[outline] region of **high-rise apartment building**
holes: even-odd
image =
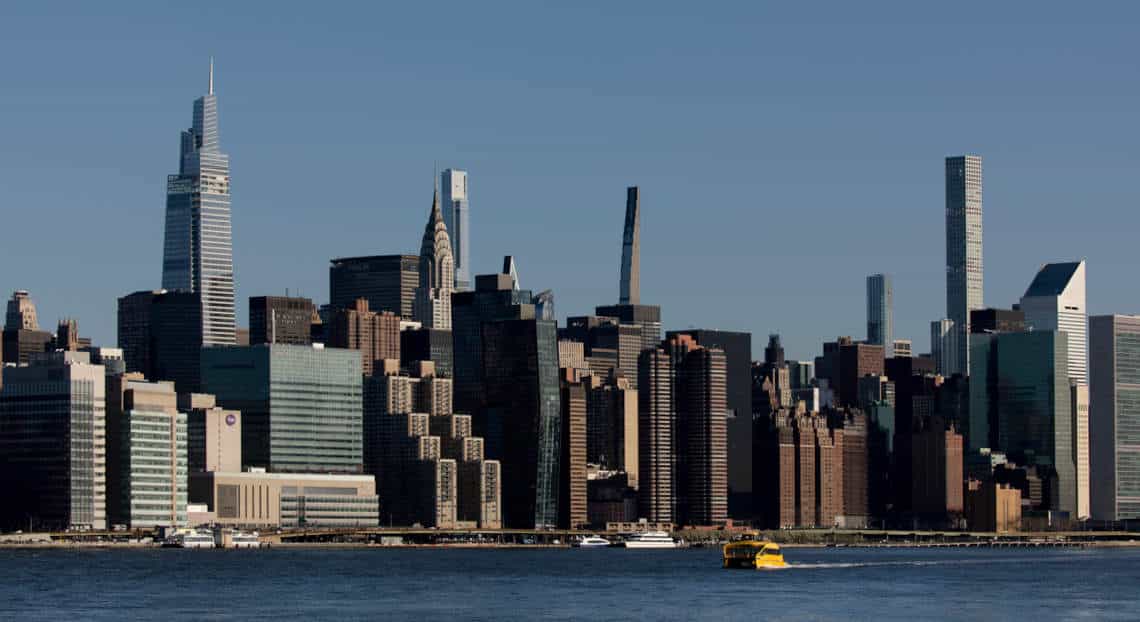
[[[1140,520],[1140,316],[1130,315],[1093,316],[1089,322],[1090,352],[1090,400],[1091,506],[1092,518],[1099,520]]]
[[[440,176],[442,194],[443,220],[449,233],[454,261],[454,291],[467,291],[473,286],[471,270],[468,181],[468,172],[457,169],[445,169]]]
[[[693,525],[719,525],[727,518],[728,504],[727,422],[728,416],[726,358],[723,350],[705,346],[686,336],[677,336],[666,341],[673,359],[676,378],[674,397],[677,416],[677,430],[676,443],[678,479],[678,522]]]
[[[420,284],[416,290],[414,304],[414,318],[423,328],[449,330],[451,326],[451,294],[455,284],[454,265],[451,243],[440,206],[438,191],[434,195],[431,210],[422,239],[418,270]]]
[[[946,274],[946,317],[953,322],[954,346],[956,352],[954,373],[967,374],[969,369],[968,339],[970,310],[984,308],[983,285],[983,239],[982,160],[980,156],[966,155],[945,158]]]
[[[679,330],[666,333],[666,339],[683,334],[691,336],[701,346],[718,349],[724,352],[726,379],[725,388],[728,412],[726,421],[729,502],[729,516],[748,518],[752,511],[752,461],[753,457],[751,343],[751,333],[702,329]],[[779,389],[791,390],[790,381]],[[781,377],[785,378],[788,371],[784,367]],[[781,368],[784,356],[781,351]]]
[[[561,389],[561,457],[559,495],[559,526],[566,529],[576,529],[587,526],[587,387],[583,382],[564,383]]]
[[[274,296],[259,296],[249,298],[249,345],[258,345],[268,343],[276,343],[294,345],[309,345],[311,341],[311,326],[315,307],[311,299],[300,297]]]
[[[728,494],[726,364],[723,350],[701,346],[690,335],[675,335],[653,350],[643,351],[639,363],[639,502],[642,518],[688,525],[712,525],[722,523],[727,517]]]
[[[327,330],[328,334],[327,339],[329,346],[359,351],[362,362],[362,372],[365,376],[372,375],[380,363],[385,360],[400,361],[401,353],[400,318],[388,311],[378,313],[371,311],[367,299],[359,298],[350,308],[339,308],[334,311]]]
[[[229,159],[219,148],[217,99],[214,93],[213,65],[211,61],[208,93],[194,101],[193,126],[181,133],[179,173],[167,177],[167,188],[162,283],[164,290],[199,293],[202,345],[226,345],[235,343],[235,301],[232,243]]]
[[[640,200],[639,187],[627,187],[626,209],[623,233],[623,238],[619,295],[619,304],[626,305],[640,305]]]
[[[419,266],[420,258],[416,255],[385,255],[362,257],[340,258],[330,260],[329,278],[330,288],[330,308],[352,308],[359,297],[367,299],[371,310],[378,312],[389,311],[405,319],[412,319],[416,291],[420,282]]]
[[[106,388],[104,367],[91,363],[87,352],[59,352],[34,356],[27,367],[8,367],[3,369],[3,388],[0,392],[0,488],[4,501],[0,506],[0,522],[6,529],[59,530],[74,528],[106,529]]]
[[[893,357],[893,286],[891,276],[884,274],[874,274],[866,278],[867,342],[870,344],[883,346],[885,350],[885,357]]]
[[[1025,315],[1025,325],[1032,331],[1063,331],[1068,339],[1067,351],[1068,355],[1067,370],[1069,378],[1075,382],[1088,383],[1088,349],[1087,345],[1088,323],[1085,292],[1086,272],[1085,261],[1046,264],[1039,271],[1020,301],[1020,309]]]
[[[661,349],[655,348],[641,352],[638,369],[639,378],[638,399],[638,497],[639,517],[655,522],[673,522],[675,518],[676,458],[675,449],[676,415],[673,407],[674,377],[670,355]]]
[[[206,392],[216,395],[220,407],[241,410],[242,456],[243,466],[263,467],[272,472],[359,473],[362,469],[362,379],[360,354],[354,351],[314,346],[264,344],[257,346],[237,346],[206,348],[202,349],[202,383]]]

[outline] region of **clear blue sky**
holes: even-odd
[[[1140,37],[1135,3],[819,3],[778,10],[758,3],[399,3],[104,3],[0,4],[0,292],[29,288],[47,327],[70,315],[99,343],[114,343],[116,297],[160,284],[165,175],[176,172],[179,131],[191,123],[192,100],[206,90],[208,56],[216,56],[222,146],[232,160],[235,263],[241,325],[248,296],[293,291],[326,301],[329,257],[416,251],[430,205],[433,164],[469,170],[475,273],[496,271],[502,254],[516,254],[524,287],[555,290],[561,319],[616,300],[625,185],[643,188],[642,299],[662,305],[665,325],[750,330],[758,352],[770,331],[781,332],[790,357],[810,357],[836,335],[865,336],[864,276],[881,271],[895,275],[895,334],[927,349],[929,322],[944,315],[943,157],[972,152],[985,157],[985,295],[988,305],[1016,302],[1042,262],[1087,257],[1091,313],[1138,312]]]

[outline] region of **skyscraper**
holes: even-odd
[[[1089,322],[1091,402],[1090,421],[1091,471],[1091,502],[1092,518],[1099,520],[1132,520],[1140,518],[1140,316],[1107,315],[1091,317]]]
[[[957,345],[958,337],[954,321],[944,318],[930,323],[930,340],[931,356],[934,361],[937,373],[947,377],[951,376],[959,371],[958,360],[959,350]]]
[[[945,158],[946,288],[947,318],[954,322],[953,329],[956,338],[954,345],[957,355],[954,360],[955,373],[968,374],[969,366],[968,339],[970,310],[984,308],[983,293],[983,245],[982,160],[980,156],[966,155]]]
[[[445,169],[441,174],[443,217],[450,239],[454,261],[454,290],[465,291],[472,288],[470,261],[470,239],[467,172],[456,169]]]
[[[623,238],[619,304],[627,304],[636,305],[640,303],[640,211],[639,187],[627,187],[627,197]]]
[[[15,330],[19,329],[30,330],[39,330],[36,308],[27,290],[15,290],[7,304],[5,323],[3,327],[6,330]]]
[[[59,352],[34,356],[29,367],[10,367],[3,369],[4,380],[0,398],[0,492],[5,500],[0,505],[0,525],[8,529],[60,530],[79,527],[103,530],[106,526],[105,458],[106,454],[105,420],[106,412],[104,367],[91,364],[87,352]]]
[[[1087,337],[1088,327],[1085,292],[1085,261],[1057,263],[1043,265],[1020,300],[1020,310],[1024,312],[1026,326],[1033,331],[1063,331],[1068,337],[1068,358],[1067,369],[1070,380],[1079,383],[1088,383]]]
[[[192,292],[200,295],[203,345],[223,345],[235,343],[234,279],[233,275],[229,159],[219,148],[217,104],[213,82],[213,64],[211,60],[208,94],[194,100],[193,127],[182,132],[179,174],[168,176],[162,284],[164,289]]]
[[[330,294],[330,309],[353,308],[358,298],[366,298],[370,309],[377,312],[390,311],[405,319],[412,318],[416,290],[420,283],[419,267],[420,259],[415,255],[385,255],[362,257],[338,258],[330,260],[329,276]]]
[[[726,422],[729,505],[729,514],[735,518],[749,518],[753,510],[752,502],[753,420],[751,361],[751,333],[743,332],[697,329],[679,331],[668,331],[667,338],[683,334],[690,335],[701,347],[722,349],[725,360],[725,388],[728,413]],[[786,375],[781,347],[778,366]]]
[[[434,329],[451,329],[451,295],[454,285],[454,263],[451,244],[440,205],[438,192],[434,192],[431,210],[422,238],[418,270],[419,282],[414,303],[414,319],[421,323],[422,327]]]
[[[265,467],[271,472],[359,473],[362,469],[362,379],[360,354],[354,351],[314,346],[265,344],[256,346],[202,348],[202,382],[207,391],[216,395],[219,406],[241,410],[242,455],[243,466]]]
[[[867,343],[883,346],[885,350],[885,358],[893,357],[893,287],[891,277],[885,274],[875,274],[867,277],[866,282],[867,334]]]
[[[315,307],[311,299],[300,297],[270,296],[259,296],[249,298],[249,337],[250,345],[257,345],[265,343],[276,343],[296,345],[309,345],[311,341],[311,325]]]

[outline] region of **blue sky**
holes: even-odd
[[[516,255],[524,287],[555,290],[560,318],[616,301],[624,187],[642,186],[642,301],[662,304],[665,326],[751,330],[758,353],[769,332],[780,331],[790,357],[813,357],[824,339],[865,333],[864,276],[881,271],[895,276],[895,333],[926,351],[929,322],[944,315],[943,157],[972,152],[985,157],[985,302],[1005,306],[1017,300],[1042,262],[1087,257],[1091,313],[1140,313],[1136,276],[1140,86],[1138,8],[1128,3],[801,3],[778,9],[762,3],[252,3],[38,3],[0,4],[0,291],[31,289],[44,325],[70,315],[99,343],[114,343],[116,297],[160,285],[165,176],[177,170],[178,132],[190,124],[192,100],[206,90],[208,56],[216,56],[222,146],[232,160],[235,263],[241,323],[248,296],[295,291],[325,302],[329,257],[416,251],[430,204],[432,166],[466,168],[470,174],[474,272],[494,272],[504,254]]]

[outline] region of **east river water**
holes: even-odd
[[[645,550],[280,549],[263,550],[0,549],[0,618],[7,620],[377,620],[612,620],[804,620],[1056,620],[1089,619],[1140,620],[1140,548],[1068,549],[785,549],[791,568],[779,571],[722,570],[719,549]]]

